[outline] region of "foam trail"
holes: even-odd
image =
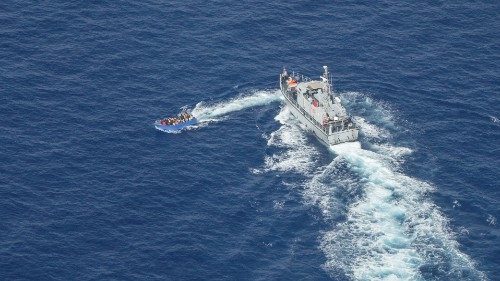
[[[195,117],[202,122],[211,121],[216,121],[220,118],[230,113],[252,107],[265,105],[273,102],[281,100],[281,96],[278,91],[274,90],[270,90],[268,91],[256,91],[249,95],[236,98],[230,100],[225,102],[221,102],[213,105],[206,105],[202,102],[198,103],[192,112]]]
[[[389,136],[389,132],[388,131],[384,129],[371,124],[365,120],[365,118],[357,116],[353,116],[353,120],[361,129],[361,131],[364,135],[365,136],[377,139],[383,139],[388,137]]]
[[[276,146],[287,150],[281,153],[275,154],[265,159],[266,171],[281,171],[279,172],[293,171],[301,173],[309,173],[314,167],[314,158],[318,157],[318,152],[311,146],[307,144],[306,135],[304,135],[298,124],[291,119],[292,115],[287,107],[283,107],[280,112],[274,119],[282,124],[281,128],[270,134],[267,144],[269,146]]]
[[[413,236],[409,235],[405,223],[409,215],[408,202],[412,202],[413,193],[426,192],[429,188],[428,184],[411,184],[412,192],[407,189],[411,181],[403,175],[399,175],[382,163],[383,159],[373,152],[361,149],[360,143],[349,143],[330,147],[332,151],[347,161],[349,168],[353,170],[360,176],[363,183],[364,195],[362,199],[351,204],[347,216],[347,221],[339,225],[338,229],[326,233],[322,243],[323,248],[328,257],[327,267],[334,267],[340,265],[356,279],[361,280],[386,279],[403,280],[419,280],[421,277],[418,269],[424,258],[411,244]],[[352,243],[349,255],[340,257],[338,251],[344,252],[342,243]]]
[[[293,183],[293,186],[302,192],[305,203],[317,206],[321,211],[326,221],[332,221],[332,228],[322,234],[320,246],[326,257],[325,269],[334,276],[343,273],[355,280],[432,280],[436,279],[471,280],[486,280],[484,274],[475,269],[475,265],[468,256],[461,252],[446,219],[435,205],[428,199],[427,194],[434,189],[430,184],[410,177],[404,174],[400,165],[404,160],[405,156],[413,152],[410,148],[396,146],[386,141],[392,139],[390,130],[397,130],[389,111],[359,93],[349,93],[343,97],[348,99],[347,104],[351,103],[353,113],[362,114],[365,121],[361,126],[361,130],[370,130],[363,135],[365,140],[376,140],[376,144],[366,144],[370,150],[362,148],[360,143],[347,143],[330,147],[335,157],[331,163],[325,166],[318,166],[319,151],[307,141],[307,133],[289,113],[285,106],[275,119],[282,124],[280,128],[269,135],[268,145],[281,149],[270,156],[266,157],[265,165],[266,171],[285,173],[291,172],[300,174],[307,178],[305,182]],[[353,100],[361,100],[361,105],[353,104]]]
[[[339,158],[345,160],[349,168],[357,173],[363,186],[364,194],[361,199],[350,204],[347,216],[347,220],[338,225],[337,229],[327,232],[324,237],[322,244],[324,251],[328,257],[327,268],[342,267],[357,280],[424,280],[434,275],[452,277],[456,279],[480,280],[486,277],[476,269],[469,257],[460,251],[446,220],[434,204],[428,201],[424,195],[432,189],[430,185],[407,176],[399,171],[397,165],[388,161],[385,156],[375,152],[362,149],[359,143],[347,143],[329,147]],[[420,270],[427,267],[435,268],[433,274]],[[349,250],[345,250],[345,244],[354,245]]]

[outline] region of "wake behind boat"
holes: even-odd
[[[178,116],[174,117],[170,117],[162,119],[155,121],[154,125],[156,129],[166,132],[171,133],[177,133],[190,126],[192,126],[198,123],[198,120],[191,114],[186,111],[182,111]]]

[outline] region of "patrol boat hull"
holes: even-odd
[[[326,131],[319,125],[314,122],[311,118],[306,116],[302,110],[288,98],[287,98],[286,94],[283,94],[285,98],[285,102],[289,109],[292,115],[295,117],[311,131],[312,131],[321,142],[327,146],[339,144],[345,142],[350,142],[358,140],[358,129],[351,129],[333,133],[332,135],[328,135]]]
[[[320,81],[316,81],[303,77],[299,83],[298,76],[292,75],[288,75],[285,70],[280,76],[280,88],[286,104],[294,116],[311,131],[315,134],[320,141],[327,145],[334,145],[346,142],[357,141],[359,130],[342,106],[339,97],[334,97],[331,88],[329,81],[327,68],[325,67],[325,73]]]
[[[193,117],[192,119],[173,125],[162,125],[159,120],[154,123],[155,128],[162,131],[172,133],[177,133],[190,126],[192,126],[198,123],[197,119]]]

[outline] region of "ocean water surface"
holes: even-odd
[[[0,257],[0,280],[497,280],[500,273],[499,227],[500,129],[500,33],[499,4],[493,1],[425,1],[417,4],[392,1],[331,2],[209,1],[31,2],[7,0],[0,4]],[[324,64],[331,68],[334,89],[361,129],[359,141],[326,148],[298,122],[283,104],[278,89],[278,76],[283,66],[314,78],[320,75]],[[176,135],[155,130],[154,120],[178,113],[186,105],[202,123]]]

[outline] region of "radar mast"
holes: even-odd
[[[334,102],[334,98],[332,90],[331,78],[329,73],[328,71],[328,67],[323,65],[324,71],[323,77],[322,75],[321,78],[326,85],[326,89],[325,89],[332,102]]]

